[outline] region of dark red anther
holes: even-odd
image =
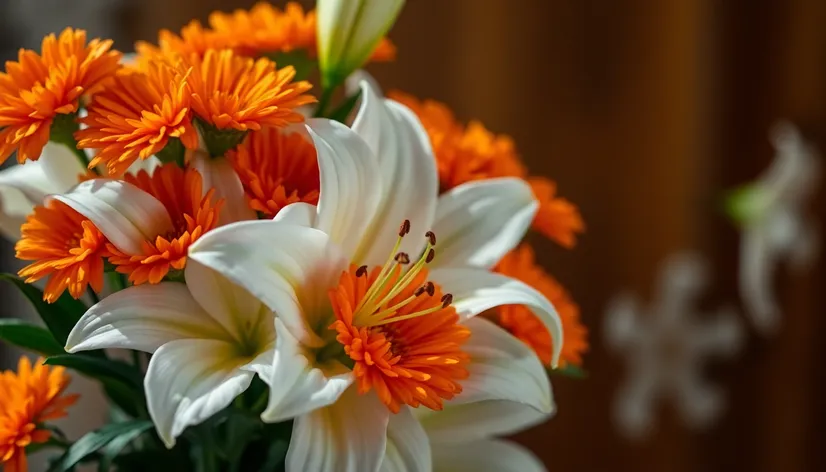
[[[402,264],[408,264],[410,261],[409,255],[403,252],[398,252],[394,258],[397,263]]]
[[[435,257],[435,251],[431,248],[427,254],[425,262],[428,263],[432,262]]]
[[[414,295],[415,296],[417,297],[422,295],[423,294],[427,291],[426,285],[422,285],[415,290]]]
[[[425,289],[429,296],[434,296],[435,292],[435,286],[432,282],[428,281],[425,286]]]
[[[356,276],[359,277],[365,276],[367,273],[367,266],[365,265],[361,266],[356,270]]]
[[[425,234],[428,239],[431,246],[435,246],[436,244],[436,239],[435,234],[433,231],[429,231]]]
[[[452,294],[448,293],[448,294],[443,295],[441,299],[443,308],[447,307],[452,303],[453,299],[453,298]]]
[[[406,219],[401,225],[399,229],[399,237],[403,237],[410,232],[411,225],[409,220]]]

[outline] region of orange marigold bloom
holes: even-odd
[[[44,37],[41,54],[28,50],[20,50],[17,62],[12,61],[6,62],[6,71],[0,74],[0,164],[16,150],[19,163],[38,159],[44,146],[48,142],[53,121],[57,116],[77,112],[79,97],[93,93],[103,80],[115,73],[119,66],[120,52],[110,50],[113,41],[94,39],[87,44],[85,31],[67,28],[56,38],[54,34]]]
[[[258,2],[249,11],[238,9],[231,13],[213,12],[209,18],[209,22],[217,36],[226,40],[233,49],[248,55],[256,55],[283,52],[289,52],[300,49],[305,50],[313,57],[317,52],[317,42],[316,29],[317,19],[315,11],[305,11],[299,3],[289,1],[283,11],[265,2]],[[390,61],[395,58],[396,49],[387,38],[383,38],[370,60],[379,62]]]
[[[33,367],[28,358],[22,357],[18,364],[18,372],[6,371],[0,374],[0,421],[0,462],[6,472],[25,472],[29,469],[25,449],[29,445],[47,442],[50,437],[50,430],[38,428],[43,422],[67,416],[66,409],[77,401],[78,395],[64,395],[70,380],[63,367],[51,368],[43,364],[43,359],[39,359]]]
[[[104,258],[107,254],[105,238],[92,222],[62,202],[50,199],[45,206],[37,206],[21,228],[22,237],[16,244],[16,257],[20,260],[35,261],[18,272],[20,276],[26,278],[26,283],[32,283],[44,278],[48,278],[44,291],[44,300],[50,303],[56,301],[67,288],[72,297],[80,298],[89,286],[98,293],[103,290]]]
[[[117,272],[128,275],[129,281],[136,285],[145,283],[158,284],[172,269],[181,270],[186,266],[188,248],[205,233],[217,226],[219,212],[224,200],[214,201],[214,188],[203,194],[202,176],[194,169],[182,169],[174,163],[169,163],[156,168],[151,175],[143,169],[135,175],[126,174],[123,179],[153,196],[164,205],[173,223],[173,228],[170,234],[156,235],[155,239],[143,241],[143,254],[131,255],[125,254],[111,244],[106,244],[111,254],[109,261],[116,266]]]
[[[290,66],[278,69],[273,61],[263,58],[256,60],[238,55],[231,50],[208,50],[202,59],[192,55],[192,72],[188,79],[192,94],[192,108],[198,117],[219,129],[234,129],[239,131],[258,130],[263,126],[281,127],[303,121],[303,116],[293,109],[316,101],[314,97],[305,93],[313,86],[307,81],[292,82],[296,70]]]
[[[146,65],[154,60],[172,57],[179,55],[186,57],[192,55],[203,56],[209,49],[223,49],[231,46],[231,38],[206,28],[197,20],[193,20],[182,28],[180,35],[163,28],[159,33],[158,46],[142,41],[136,43],[135,48],[139,55],[139,65]]]
[[[560,368],[569,365],[582,366],[582,354],[588,351],[587,328],[581,323],[579,308],[564,288],[552,277],[536,264],[534,252],[530,246],[522,245],[505,256],[496,267],[495,271],[522,281],[539,291],[553,304],[560,316],[563,329],[563,344],[560,359]],[[552,338],[540,320],[527,308],[521,305],[508,305],[497,308],[494,318],[500,326],[506,329],[533,349],[545,365],[551,364],[552,352]]]
[[[97,149],[98,153],[91,161],[90,168],[105,162],[110,175],[122,175],[137,158],[146,159],[162,150],[173,139],[180,139],[185,147],[193,149],[198,147],[198,136],[191,122],[190,101],[190,91],[187,84],[187,72],[162,61],[154,61],[147,64],[143,71],[125,70],[118,74],[104,91],[95,95],[88,109],[88,115],[81,120],[88,128],[75,132],[79,147]]]
[[[549,179],[530,177],[515,147],[513,140],[509,136],[493,134],[477,121],[472,121],[465,127],[460,124],[446,105],[432,100],[420,101],[409,95],[392,91],[389,96],[410,108],[420,119],[429,136],[436,156],[441,188],[443,192],[467,182],[502,177],[517,177],[528,181],[540,205],[533,224],[534,229],[567,248],[574,247],[577,234],[584,232],[585,226],[577,207],[566,200],[555,197],[556,185]]]
[[[275,128],[265,128],[259,132],[251,134],[241,145],[226,154],[243,184],[249,207],[269,218],[273,217],[285,206],[299,201],[314,205],[318,203],[320,188],[319,170],[314,146],[298,132],[288,132]]]

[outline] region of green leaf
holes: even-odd
[[[165,472],[169,471],[174,472],[188,471],[192,470],[192,465],[185,455],[185,448],[181,447],[177,447],[171,450],[163,449],[151,449],[128,452],[121,455],[115,459],[117,470],[123,472],[130,471],[143,472],[149,470],[156,472]]]
[[[65,352],[63,348],[49,331],[41,327],[16,319],[0,319],[0,339],[18,347],[47,356],[52,356],[62,354]]]
[[[45,363],[49,365],[60,365],[74,370],[86,376],[101,382],[105,391],[114,404],[126,413],[132,416],[139,416],[140,410],[146,404],[143,395],[142,374],[135,367],[124,362],[102,358],[94,357],[84,354],[72,354],[55,356],[48,358]]]
[[[338,107],[330,113],[329,118],[342,123],[346,123],[348,117],[352,111],[361,95],[361,89],[349,97]]]
[[[142,377],[140,372],[133,366],[121,361],[107,359],[103,359],[82,354],[68,354],[49,357],[45,363],[49,365],[60,365],[77,371],[91,378],[100,380],[107,379],[115,380],[131,387],[142,388]]]
[[[43,301],[43,292],[35,286],[26,283],[18,277],[7,273],[0,273],[0,280],[4,280],[16,286],[31,303],[58,343],[65,345],[69,334],[77,322],[87,309],[85,304],[72,298],[66,291],[55,303],[50,304]]]
[[[112,439],[105,447],[102,452],[102,456],[99,463],[98,472],[108,472],[110,469],[115,458],[119,456],[121,452],[126,446],[145,432],[147,428],[135,428]]]
[[[130,435],[132,439],[152,427],[152,423],[148,420],[133,420],[125,423],[117,423],[109,424],[95,431],[88,433],[82,437],[69,448],[63,456],[54,464],[50,470],[56,472],[60,472],[69,471],[85,458],[96,453],[102,448],[119,437],[126,435]]]
[[[747,225],[760,217],[764,212],[768,204],[766,192],[754,184],[746,184],[731,191],[727,194],[723,203],[725,213],[738,225]]]

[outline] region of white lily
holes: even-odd
[[[387,452],[387,467],[408,464],[404,470],[430,470],[430,447],[422,428],[394,428],[395,423],[416,425],[409,404],[433,402],[424,387],[437,388],[427,382],[432,376],[416,376],[418,389],[387,392],[388,377],[382,377],[385,391],[361,395],[351,386],[367,367],[350,368],[354,361],[346,354],[330,324],[342,322],[342,305],[331,305],[330,290],[346,290],[346,279],[370,285],[369,280],[384,280],[380,287],[364,293],[351,318],[353,327],[372,333],[377,326],[393,324],[386,308],[392,294],[411,293],[421,282],[411,285],[427,262],[432,262],[428,279],[451,295],[426,310],[412,308],[411,301],[428,306],[438,288],[421,289],[388,311],[411,310],[410,319],[423,320],[423,316],[451,303],[461,323],[484,311],[503,304],[522,304],[531,307],[552,333],[557,360],[562,341],[560,319],[547,299],[524,283],[490,272],[490,268],[522,239],[537,208],[529,187],[517,178],[469,183],[439,197],[435,160],[426,134],[412,112],[394,101],[379,99],[370,87],[363,84],[363,103],[352,129],[328,120],[309,120],[308,128],[317,150],[322,188],[318,206],[299,203],[283,208],[273,221],[240,222],[211,231],[190,248],[190,258],[209,266],[246,288],[276,313],[276,343],[272,374],[276,380],[263,420],[273,422],[296,418],[287,459],[287,470],[378,471]],[[471,337],[463,351],[470,355],[467,380],[460,381],[464,391],[450,404],[486,400],[508,400],[526,404],[547,415],[554,409],[546,373],[535,355],[508,334],[506,344],[486,344],[505,337],[483,337],[471,323]],[[423,256],[405,272],[395,272],[394,255],[404,263],[408,254]],[[367,276],[360,266],[385,267],[384,273]],[[514,345],[533,362],[514,362]],[[432,257],[435,236],[423,237],[430,228],[438,237],[438,256]],[[456,361],[434,355],[433,359],[446,367]],[[397,401],[398,414],[391,416],[387,402]],[[451,328],[441,327],[429,335],[438,336]],[[347,349],[356,349],[362,345],[354,341]]]
[[[319,0],[317,6],[318,22],[317,31],[319,55],[319,63],[325,88],[334,86],[365,63],[380,41],[392,26],[403,5],[404,0]]]
[[[73,329],[67,340],[66,350],[71,353],[95,349],[122,348],[153,353],[144,381],[149,412],[164,443],[171,448],[187,426],[198,424],[227,407],[236,397],[247,389],[256,372],[265,382],[269,382],[275,336],[273,324],[274,314],[253,296],[214,271],[191,261],[185,269],[186,283],[164,282],[157,285],[133,286],[109,296],[88,310]]]
[[[784,122],[775,126],[770,134],[776,150],[776,157],[771,166],[758,181],[737,193],[732,199],[730,208],[734,216],[743,222],[739,278],[741,295],[748,313],[759,330],[766,332],[775,329],[779,321],[780,312],[772,286],[772,277],[776,263],[787,258],[798,268],[803,267],[813,261],[818,251],[819,241],[819,232],[811,217],[806,214],[805,207],[816,192],[821,176],[820,156],[791,123]]]
[[[15,242],[20,236],[20,227],[36,205],[42,204],[47,195],[66,192],[78,183],[78,177],[86,173],[86,169],[66,146],[49,141],[44,148],[40,158],[36,161],[29,161],[22,165],[13,165],[6,169],[0,171],[0,234]],[[137,161],[129,171],[136,172],[143,168],[150,169],[159,163],[156,158]]]

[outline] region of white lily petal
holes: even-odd
[[[526,404],[501,400],[491,400],[472,403],[459,404],[447,403],[442,411],[436,411],[420,409],[416,411],[419,420],[430,438],[432,444],[463,442],[491,437],[512,435],[547,421],[551,415],[541,412]]]
[[[319,61],[325,84],[334,85],[366,62],[382,38],[391,27],[403,4],[403,0],[320,0],[317,5],[318,24],[317,28]]]
[[[42,163],[44,172],[46,176],[51,183],[56,193],[61,193],[67,191],[78,183],[78,177],[86,174],[87,170],[80,162],[77,156],[65,145],[56,143],[50,141],[44,148],[42,153],[38,161]]]
[[[489,272],[481,269],[467,268],[438,268],[431,271],[430,279],[441,286],[443,291],[453,294],[453,305],[462,319],[468,319],[491,308],[504,305],[524,305],[530,309],[549,330],[553,343],[552,366],[557,367],[563,341],[561,320],[553,305],[540,293],[531,287],[519,281],[503,275]]]
[[[208,232],[188,249],[190,258],[211,268],[243,287],[269,307],[305,346],[320,347],[323,343],[316,333],[315,329],[326,329],[330,311],[323,309],[329,305],[327,290],[335,286],[342,271],[346,269],[348,262],[326,234],[316,229],[286,224],[269,220],[258,220],[231,224]]]
[[[109,348],[122,348],[153,352],[165,343],[183,338],[229,339],[227,332],[206,313],[191,295],[185,284],[173,282],[165,282],[157,285],[143,285],[131,287],[110,295],[89,309],[81,318],[68,336],[66,350],[71,353],[89,350]]]
[[[245,289],[232,282],[215,270],[211,269],[192,259],[185,268],[185,279],[192,296],[212,319],[219,324],[234,338],[241,344],[249,337],[251,333],[255,333],[256,339],[274,339],[273,312]]]
[[[481,440],[467,443],[446,445],[438,444],[433,445],[434,472],[546,472],[546,469],[539,459],[526,449],[511,442],[496,440]]]
[[[358,69],[348,76],[345,82],[344,88],[346,96],[350,96],[361,91],[362,82],[366,82],[369,86],[377,95],[382,96],[384,95],[377,79],[371,74],[364,69]]]
[[[741,249],[739,275],[739,281],[742,300],[748,313],[757,327],[764,332],[769,332],[775,329],[780,318],[780,311],[774,296],[774,289],[772,283],[772,278],[775,260],[775,254],[774,249],[767,239],[769,235],[759,227],[744,229],[741,238]]]
[[[126,173],[136,175],[141,171],[145,171],[151,175],[157,167],[162,165],[161,161],[155,156],[151,156],[145,159],[138,159],[130,165]]]
[[[463,390],[451,403],[470,403],[489,400],[504,400],[527,404],[545,414],[551,414],[555,411],[550,384],[546,370],[533,350],[520,340],[490,321],[482,318],[472,318],[464,323],[471,331],[471,337],[462,349],[471,356],[471,360],[467,367],[469,374],[468,378],[462,382]]]
[[[232,166],[225,157],[212,158],[204,152],[200,151],[195,153],[191,164],[200,174],[203,180],[203,188],[204,194],[214,188],[216,198],[225,200],[219,216],[219,225],[224,225],[233,222],[256,219],[256,214],[247,203],[243,186],[240,179]]]
[[[493,268],[503,256],[517,246],[524,237],[532,222],[538,206],[530,187],[524,180],[515,178],[502,178],[464,183],[439,197],[433,229],[439,240],[434,265],[442,267],[467,266],[485,268]]]
[[[361,107],[353,123],[353,128],[368,144],[378,160],[382,183],[382,194],[381,203],[371,223],[369,232],[364,236],[369,243],[366,247],[360,248],[358,261],[370,265],[381,265],[394,246],[398,236],[395,230],[406,218],[411,224],[411,235],[403,240],[401,251],[413,255],[419,254],[424,246],[424,233],[432,229],[435,214],[438,191],[438,177],[435,159],[428,135],[414,113],[404,106],[394,101],[380,98],[367,82],[362,82]]]
[[[186,339],[169,342],[157,350],[150,361],[145,379],[145,388],[149,413],[155,424],[159,435],[169,449],[175,445],[175,440],[188,426],[199,424],[225,408],[240,394],[248,388],[253,377],[253,373],[238,369],[243,363],[243,359],[237,357],[237,348],[229,343],[215,340]]]
[[[303,202],[296,202],[283,207],[275,216],[273,220],[281,223],[309,227],[315,227],[317,208],[316,206]]]
[[[347,390],[355,380],[351,371],[336,361],[324,366],[316,365],[315,355],[301,344],[284,325],[280,319],[276,319],[275,323],[277,335],[271,375],[274,379],[278,379],[277,385],[270,389],[269,404],[261,416],[265,422],[273,423],[282,421],[308,413],[335,403],[346,389]]]
[[[17,240],[20,236],[20,226],[24,223],[26,218],[33,210],[34,206],[42,203],[48,194],[62,192],[68,189],[59,187],[49,179],[44,170],[44,161],[42,156],[39,161],[29,161],[22,165],[13,165],[0,171],[0,233],[12,240]]]
[[[240,367],[243,370],[255,373],[270,387],[274,386],[273,379],[273,363],[274,349],[270,348],[257,356],[245,365]]]
[[[361,137],[343,124],[324,119],[313,119],[308,121],[307,127],[317,150],[320,179],[320,193],[315,227],[327,233],[335,243],[339,245],[350,260],[355,260],[354,255],[375,213],[382,195],[381,183],[376,159],[373,153]]]
[[[50,196],[70,206],[90,220],[113,245],[126,254],[140,254],[142,250],[142,242],[148,239],[153,241],[157,235],[168,233],[173,227],[169,214],[163,204],[154,197],[135,186],[122,181],[107,179],[95,179],[80,183],[66,194]]]
[[[428,472],[432,470],[432,463],[430,441],[427,434],[409,407],[403,407],[398,414],[391,415],[387,431],[387,450],[381,468],[381,472]]]
[[[348,388],[336,403],[296,418],[286,459],[286,469],[292,471],[335,472],[373,472],[379,469],[385,452],[387,437],[387,429],[390,413],[374,394],[358,395],[355,388]]]

